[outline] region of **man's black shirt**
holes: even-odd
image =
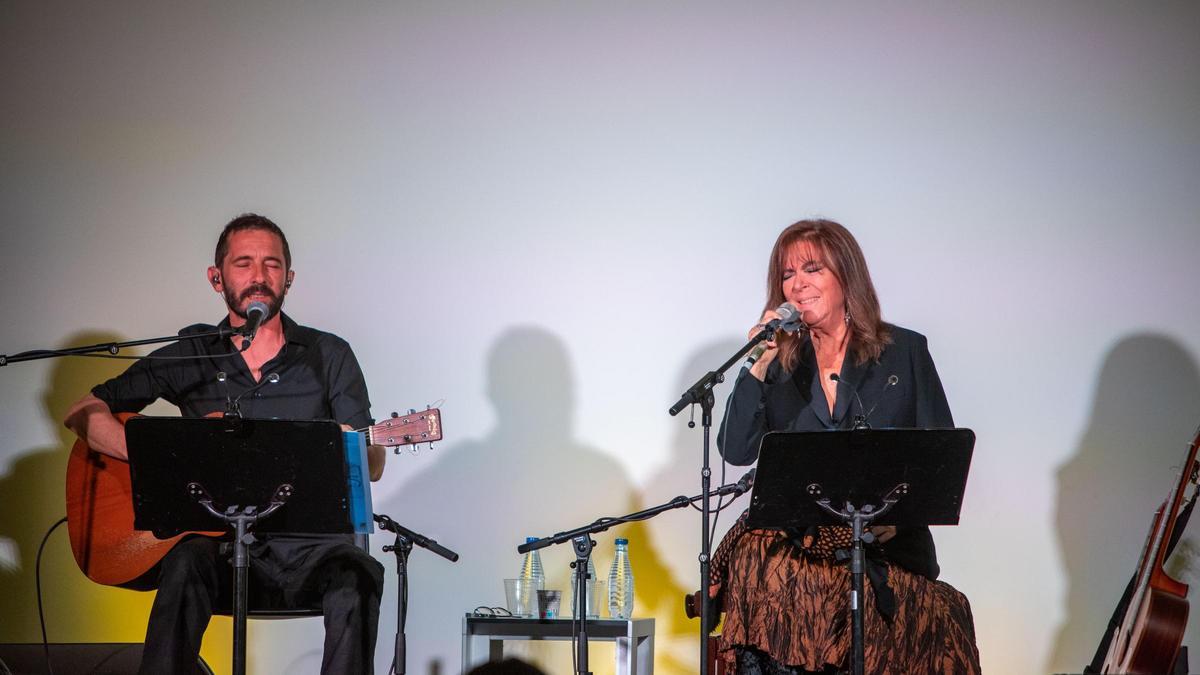
[[[267,384],[241,400],[239,405],[242,415],[247,418],[330,419],[357,429],[371,424],[370,405],[362,371],[348,343],[335,335],[298,325],[285,314],[282,318],[285,344],[278,354],[262,366],[261,377],[278,374],[280,381]],[[231,340],[209,337],[172,343],[153,352],[151,356],[181,357],[194,356],[198,359],[140,360],[120,375],[94,387],[92,393],[107,404],[113,413],[138,412],[160,397],[177,406],[184,416],[195,417],[225,411],[228,400],[235,399],[256,384],[242,356],[236,352]],[[180,336],[216,331],[217,327],[198,323],[179,331]],[[230,321],[226,317],[219,326],[228,328]],[[226,373],[225,383],[217,379],[220,372]]]
[[[259,534],[249,547],[250,575],[249,606],[258,610],[303,608],[323,610],[326,616],[326,643],[321,672],[370,672],[377,631],[379,602],[383,589],[383,569],[350,534],[289,534]],[[279,382],[267,384],[241,400],[239,409],[246,418],[326,419],[360,428],[371,424],[367,391],[362,371],[347,342],[334,335],[299,325],[283,314],[284,347],[260,369],[263,380],[275,372]],[[152,607],[143,656],[142,672],[183,672],[181,664],[194,663],[202,636],[214,607],[232,607],[227,544],[204,536],[185,537],[147,575],[159,589]],[[140,360],[120,375],[91,390],[115,413],[140,411],[159,397],[178,406],[184,416],[195,417],[225,410],[227,400],[237,397],[256,385],[243,357],[235,352],[230,338],[205,337],[171,344],[151,353],[158,357],[199,357]],[[216,327],[198,324],[179,331],[182,336],[214,332]],[[220,372],[226,373],[225,382],[217,380]]]

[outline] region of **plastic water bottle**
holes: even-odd
[[[537,549],[525,552],[519,578],[534,581],[534,588],[538,590],[544,590],[545,586],[545,578],[544,571],[540,557],[539,551]],[[526,543],[538,541],[538,537],[526,537]]]
[[[634,601],[634,580],[628,550],[628,539],[619,538],[615,540],[616,547],[615,556],[609,573],[608,584],[610,616],[615,619],[628,619],[632,617]]]
[[[594,604],[598,604],[595,595],[595,584],[597,577],[596,571],[592,557],[589,555],[587,563],[587,571],[588,577],[585,588],[586,594],[586,600],[585,609],[582,613],[578,610],[577,593],[577,578],[573,569],[571,578],[572,590],[571,602],[574,609],[573,617],[585,616],[593,618],[598,618],[599,614],[599,609]]]

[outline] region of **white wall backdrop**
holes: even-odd
[[[944,577],[970,597],[987,672],[1079,671],[1089,659],[1200,415],[1200,316],[1192,271],[1200,248],[1200,6],[1180,3],[898,4],[512,2],[285,3],[5,3],[0,9],[0,219],[0,354],[92,340],[157,336],[223,314],[202,276],[221,225],[245,210],[265,213],[288,231],[298,275],[286,308],[296,320],[341,334],[356,347],[379,415],[444,399],[446,441],[427,454],[395,458],[375,492],[376,506],[464,554],[459,565],[414,552],[408,644],[410,673],[457,673],[462,612],[503,601],[500,579],[516,572],[520,541],[696,491],[700,434],[665,412],[685,385],[730,354],[761,306],[767,254],[778,230],[798,218],[820,214],[846,223],[865,249],[888,319],[927,334],[958,423],[979,435],[961,527],[935,531]],[[61,512],[28,513],[30,481],[61,489],[35,457],[66,454],[56,417],[91,381],[46,361],[0,367],[0,573],[25,594],[40,534]],[[698,587],[696,517],[675,511],[634,532],[639,611],[658,618],[658,670],[694,672],[699,641],[678,608],[681,595]],[[320,620],[252,625],[255,672],[315,672],[320,658]],[[8,640],[36,640],[38,619],[8,594],[4,613]],[[385,673],[396,619],[391,559],[376,664]],[[105,640],[103,628],[67,635],[65,609],[47,616],[53,639]],[[566,647],[528,653],[555,672],[570,670]],[[1200,540],[1187,540],[1174,567],[1192,581]],[[545,552],[552,578],[566,579],[567,550]],[[598,564],[611,560],[611,536],[602,539]]]

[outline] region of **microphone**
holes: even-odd
[[[882,391],[869,411],[865,410],[861,399],[858,394],[856,387],[842,379],[837,373],[830,373],[830,380],[839,384],[844,383],[851,387],[859,406],[861,414],[854,417],[853,429],[859,430],[871,428],[867,421],[876,408],[884,393],[888,388],[896,385],[899,380],[898,376],[894,374],[889,375]]]
[[[748,368],[752,367],[765,352],[767,349],[765,342],[761,342],[753,348],[748,354],[743,367]]]
[[[780,316],[764,324],[764,329],[773,331],[782,330],[789,333],[806,328],[803,321],[801,312],[791,303],[785,302],[775,309],[776,314]]]
[[[752,468],[737,481],[735,493],[737,495],[743,494],[751,489],[753,486],[756,473],[756,468]]]
[[[224,391],[226,407],[225,414],[227,416],[232,416],[236,414],[234,401],[229,390],[227,372],[221,371],[217,373],[216,379]]]
[[[857,401],[860,409],[860,413],[866,411],[858,394],[857,389],[850,383],[845,381],[836,373],[831,373],[829,379],[839,385],[845,383],[849,386]],[[854,417],[853,429],[869,429],[870,427],[866,420],[870,413],[866,414],[861,414]]]
[[[763,324],[763,330],[780,331],[791,333],[808,329],[802,318],[802,313],[793,304],[785,302],[774,311],[781,317]],[[764,341],[756,345],[748,354],[743,367],[747,368],[752,367],[768,349]]]
[[[269,313],[269,309],[266,304],[260,301],[254,301],[249,304],[246,311],[246,323],[237,331],[243,336],[244,340],[242,351],[245,351],[250,345],[255,336],[257,331],[260,326],[266,319]]]
[[[382,529],[392,532],[397,535],[397,545],[385,546],[383,551],[388,552],[397,551],[397,546],[402,545],[401,538],[406,539],[452,562],[457,562],[459,554],[441,545],[437,541],[415,532],[401,525],[386,515],[373,514],[373,519]]]

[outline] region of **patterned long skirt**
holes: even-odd
[[[738,654],[765,655],[773,662],[762,672],[821,671],[831,667],[848,667],[851,644],[851,625],[847,604],[851,578],[847,566],[807,554],[779,531],[745,529],[739,522],[714,553],[712,594],[719,595],[725,614],[718,655],[734,673]],[[896,598],[895,614],[889,622],[877,610],[871,584],[865,584],[864,610],[865,672],[877,675],[928,673],[974,675],[980,671],[972,614],[966,597],[945,582],[933,581],[895,566],[888,567],[887,580]]]

